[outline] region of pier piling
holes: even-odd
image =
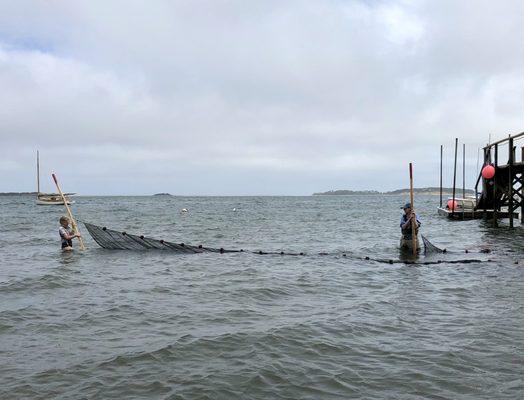
[[[524,224],[524,173],[522,174],[521,175],[521,204],[520,213],[521,223]],[[522,146],[521,149],[521,163],[524,163],[524,146]]]
[[[457,159],[458,139],[457,137],[455,140],[454,165],[453,185],[452,192],[452,206],[453,204],[452,213],[452,219],[454,216],[455,212],[456,184],[456,179]]]
[[[522,146],[520,161],[517,157],[517,153],[515,143],[518,139],[524,139],[524,132],[514,135],[510,135],[506,138],[496,142],[487,144],[484,148],[484,165],[492,164],[495,169],[495,175],[491,178],[484,178],[481,170],[475,188],[477,194],[478,192],[478,187],[482,179],[482,192],[477,200],[476,211],[483,211],[484,217],[492,217],[492,226],[497,227],[499,217],[508,218],[510,227],[514,227],[516,216],[520,210],[520,220],[524,224],[524,146]],[[500,163],[499,147],[503,145],[508,147],[508,158],[506,163]]]
[[[514,197],[513,190],[513,171],[514,155],[515,155],[513,143],[513,139],[510,135],[509,140],[509,149],[508,172],[508,183],[509,181],[508,190],[508,199],[509,217],[510,227],[512,228],[514,227],[513,208],[514,200],[513,195]]]

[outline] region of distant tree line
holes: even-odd
[[[409,193],[409,189],[397,189],[397,190],[382,192],[374,190],[365,190],[361,191],[351,190],[330,190],[330,191],[314,193],[313,195],[401,195]],[[425,187],[423,188],[414,188],[414,193],[421,194],[431,194],[431,195],[440,193],[440,187]],[[453,189],[451,188],[443,188],[443,193],[447,195],[452,193]],[[462,189],[456,188],[456,196],[459,197],[462,195]],[[466,195],[473,195],[475,194],[474,190],[466,189]]]

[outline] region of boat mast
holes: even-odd
[[[39,158],[39,152],[37,149],[37,194],[40,194],[40,175]]]
[[[454,165],[454,174],[453,179],[452,198],[452,207],[453,205],[452,212],[452,217],[454,217],[455,211],[456,206],[455,208],[456,180],[457,158],[458,139],[458,137],[455,140]]]

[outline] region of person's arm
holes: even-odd
[[[78,238],[82,236],[78,233],[70,235],[69,234],[67,240],[70,240],[74,238]]]
[[[419,219],[418,220],[418,216],[415,215],[417,214],[413,214],[413,215],[415,218],[415,220],[417,224],[417,228],[421,226],[421,223]]]
[[[401,224],[401,228],[404,230],[410,227],[411,221],[411,215],[402,226]]]
[[[77,233],[78,234],[69,234],[66,229],[63,229],[61,232],[62,237],[66,240],[70,240],[76,237],[80,237],[81,235]]]
[[[412,214],[412,218],[414,218],[416,223],[415,224],[415,233],[418,234],[419,229],[421,225],[421,224],[416,215],[417,214]]]

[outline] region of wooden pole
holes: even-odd
[[[480,155],[480,150],[481,150],[479,146],[477,153],[477,160],[476,169],[476,173],[480,173],[479,167]]]
[[[521,202],[521,208],[520,213],[521,223],[524,223],[524,174],[521,175],[522,180],[521,191],[522,195]],[[521,162],[523,162],[524,164],[524,146],[522,146],[521,151]]]
[[[55,174],[52,174],[53,179],[56,185],[58,191],[64,203],[66,210],[71,221],[72,227],[75,234],[79,232],[78,227],[67,202],[67,200],[64,195],[59,185],[56,177]],[[80,244],[80,248],[81,250],[85,250],[85,248],[82,237],[78,237],[78,239]]]
[[[509,202],[508,206],[509,210],[509,219],[510,227],[513,228],[514,226],[513,210],[514,206],[514,202],[513,195],[514,197],[513,188],[513,172],[514,156],[513,139],[510,135],[508,143],[509,149],[508,182],[508,193],[509,199],[508,197]]]
[[[496,172],[493,178],[493,219],[492,223],[493,227],[497,227],[498,223],[498,210],[499,204],[497,197],[497,174]],[[494,144],[494,164],[495,170],[496,170],[498,163],[498,144]]]
[[[481,172],[479,169],[480,152],[480,148],[478,148],[477,155],[476,173],[477,174],[481,174]],[[475,187],[475,208],[478,204],[478,190],[477,192],[478,183]]]
[[[409,164],[410,182],[410,193],[411,213],[412,217],[411,221],[412,233],[412,239],[413,255],[417,254],[417,225],[416,216],[414,219],[413,216],[415,212],[414,207],[414,201],[413,178],[413,172],[412,163]]]
[[[443,145],[441,145],[440,150],[440,207],[442,207],[443,203],[443,186],[442,188],[443,182]]]
[[[462,195],[463,200],[465,199],[466,195],[465,194],[465,153],[465,143],[463,143],[463,184],[462,192],[463,196]],[[463,201],[462,214],[462,219],[464,219],[464,215],[465,211],[464,206],[464,201]]]
[[[39,158],[39,152],[37,149],[37,198],[40,193],[40,175]]]
[[[457,137],[455,140],[454,166],[453,186],[452,191],[452,219],[454,216],[455,210],[456,206],[455,208],[456,180],[457,158],[458,140],[458,138]]]
[[[485,146],[484,151],[484,156],[483,167],[491,162],[491,148]],[[482,188],[483,192],[487,194],[488,189],[489,190],[487,181],[484,179],[482,179]],[[483,217],[486,222],[488,219],[488,214],[486,208],[487,203],[485,198],[483,212]],[[481,169],[480,173],[481,175],[482,171]],[[478,200],[477,198],[477,202],[478,204]]]

